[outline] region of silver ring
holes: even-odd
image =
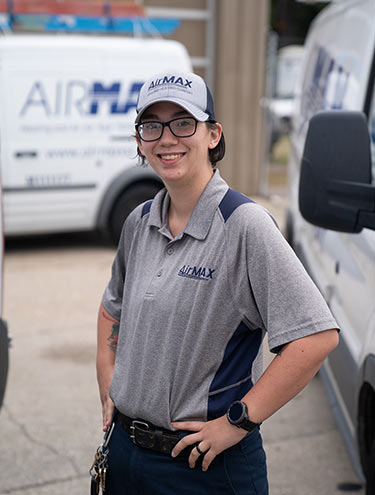
[[[206,452],[201,451],[201,449],[200,449],[198,444],[195,445],[197,446],[195,446],[197,450],[200,455],[204,455]]]

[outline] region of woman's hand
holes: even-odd
[[[202,461],[202,470],[206,472],[209,466],[216,456],[225,450],[241,441],[247,434],[245,430],[232,425],[228,421],[225,415],[220,418],[206,422],[193,421],[181,422],[175,422],[171,424],[175,429],[195,432],[182,438],[172,451],[172,457],[178,456],[182,450],[192,445],[197,444],[200,450],[204,453]],[[197,460],[201,455],[196,448],[193,448],[189,457],[188,462],[190,467],[194,468]]]
[[[113,419],[114,408],[114,404],[108,395],[107,397],[102,403],[102,409],[103,427],[103,431],[106,432],[110,427],[112,423]]]

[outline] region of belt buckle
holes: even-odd
[[[150,431],[150,426],[146,422],[138,420],[134,420],[133,419],[132,424],[130,427],[130,438],[132,439],[133,443],[137,445],[135,434],[136,428],[138,428],[144,431]]]

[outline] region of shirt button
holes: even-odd
[[[172,255],[174,251],[174,249],[173,248],[169,248],[167,252],[168,252],[169,255]]]
[[[162,271],[160,271],[157,273],[157,277],[161,277],[162,273]]]

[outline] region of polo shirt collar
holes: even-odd
[[[214,174],[201,195],[194,209],[187,225],[181,234],[187,234],[197,239],[201,240],[205,239],[209,231],[212,222],[213,216],[220,203],[228,189],[228,185],[221,177],[218,169],[214,169]],[[169,231],[167,219],[167,215],[170,198],[166,189],[164,188],[155,196],[150,210],[149,225],[157,227],[165,234]]]

